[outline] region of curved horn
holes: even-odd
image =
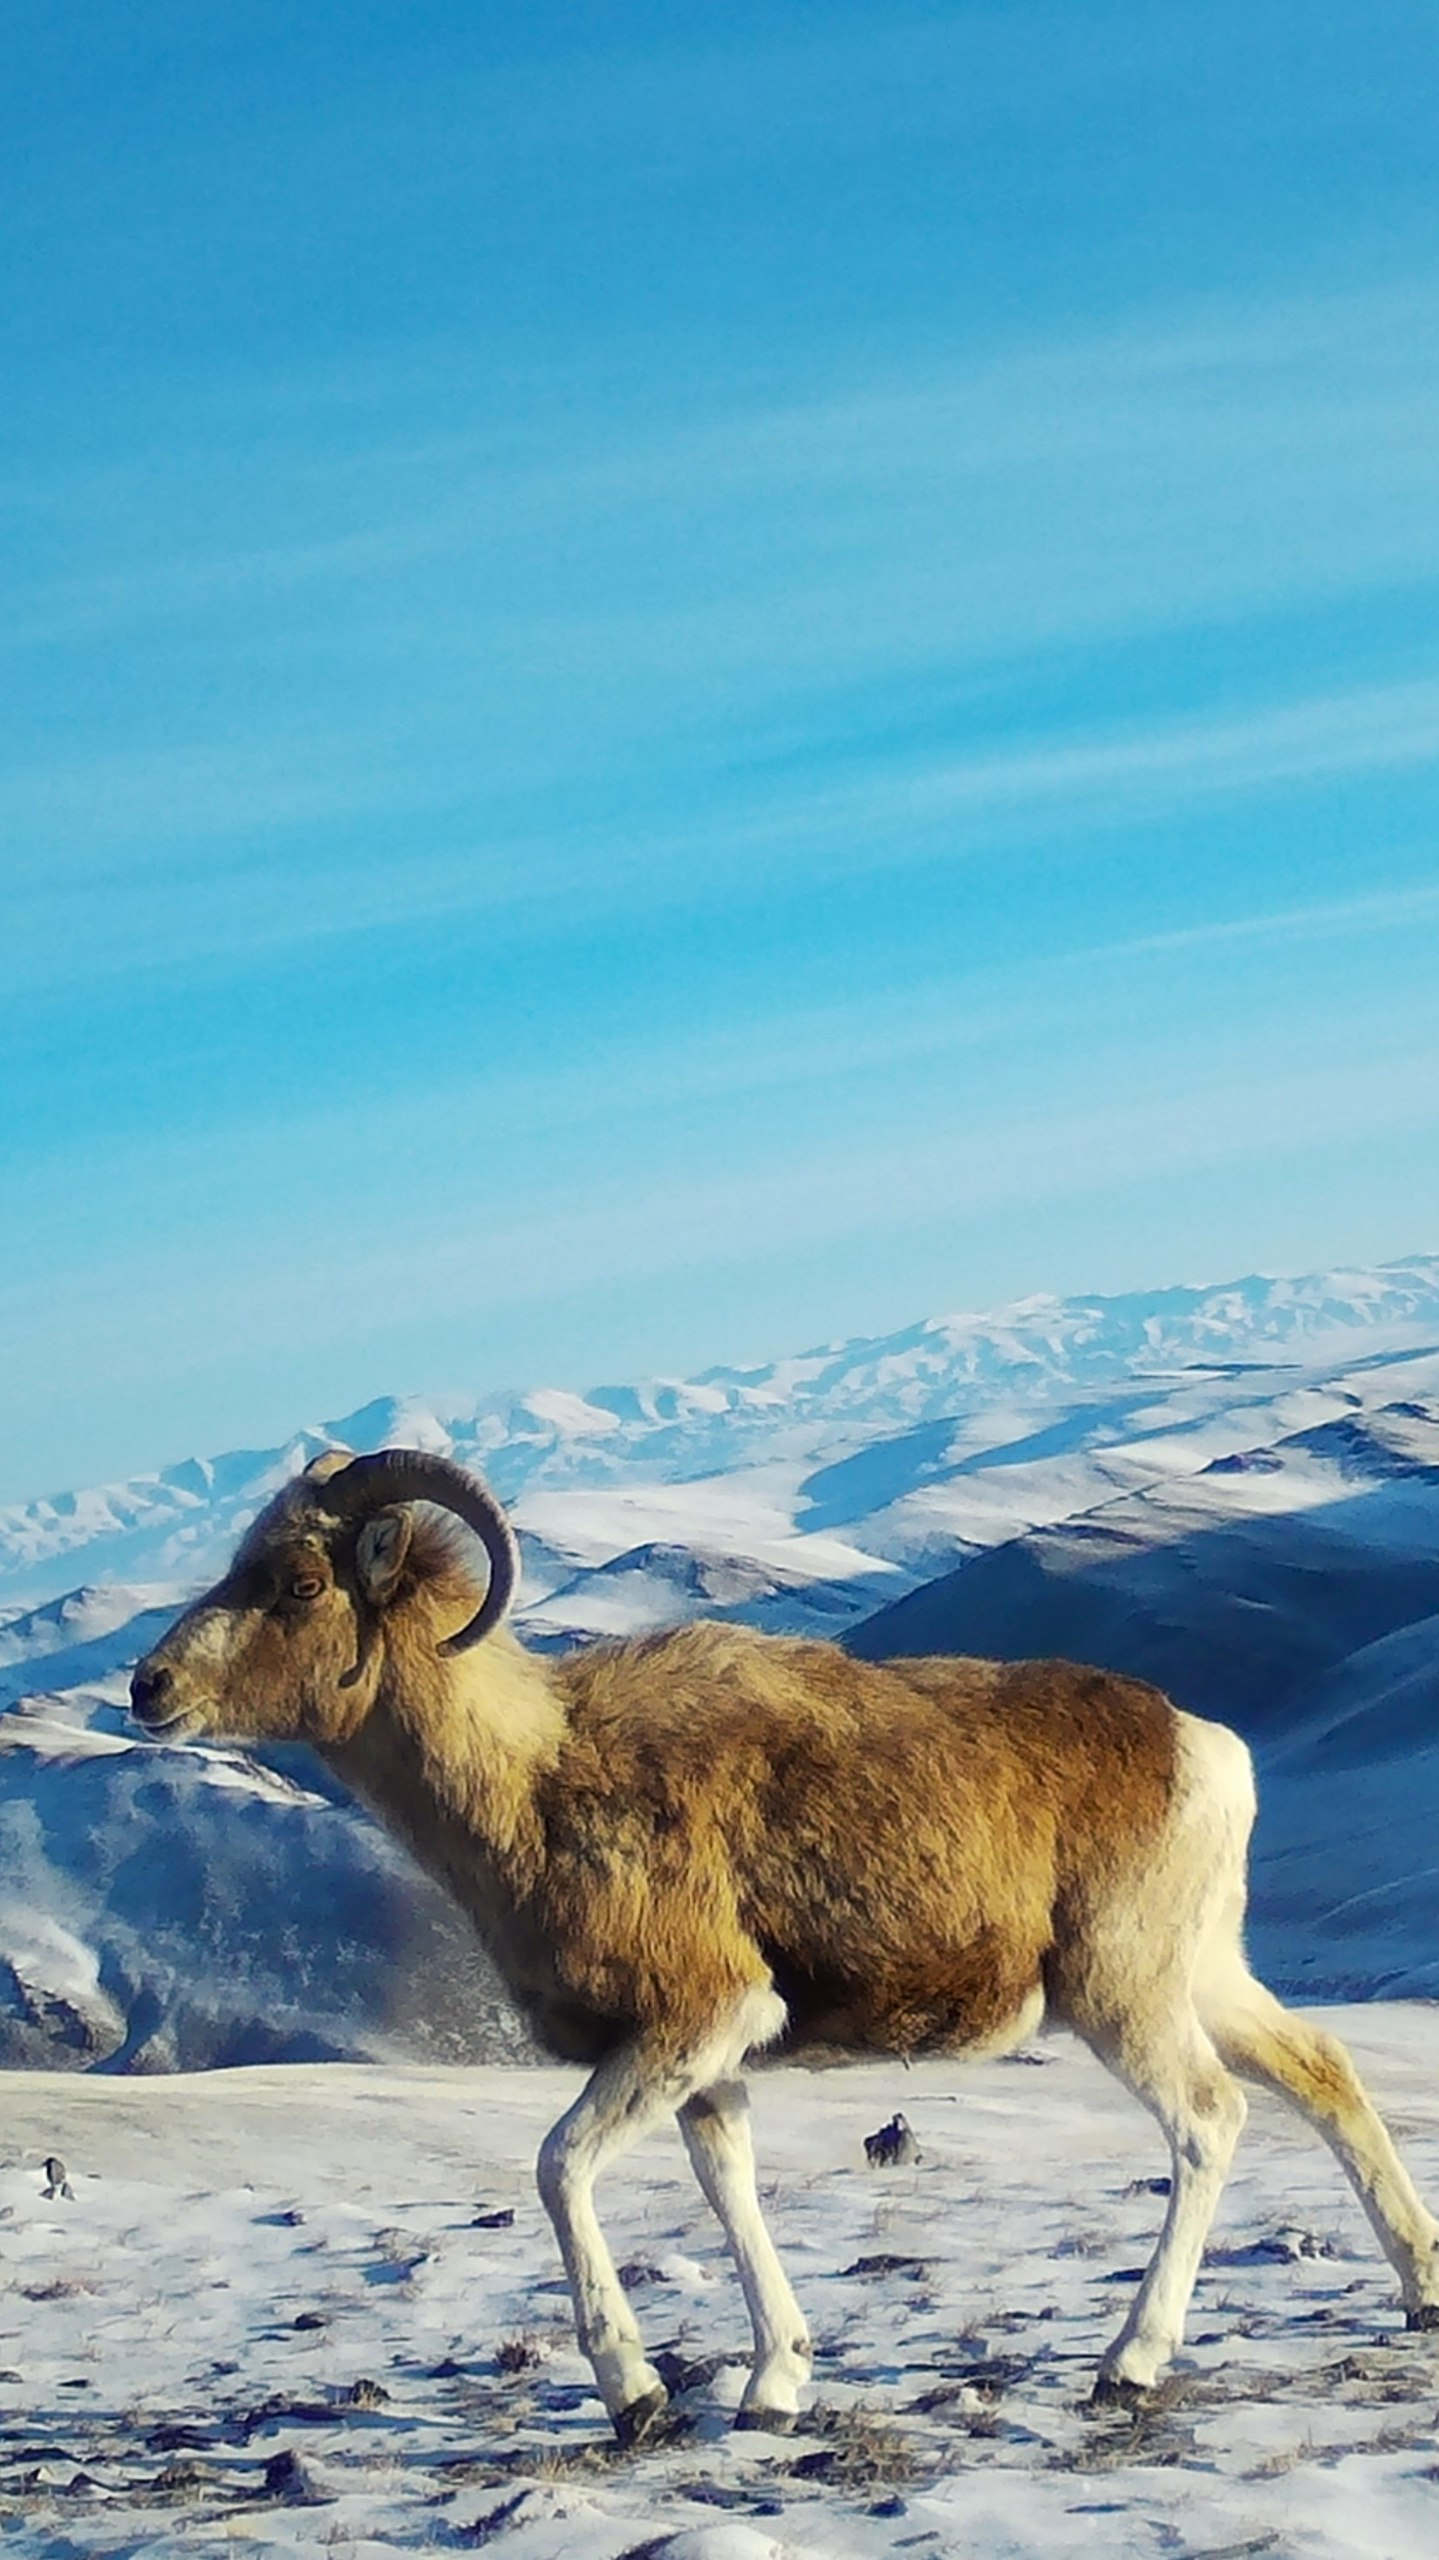
[[[478,1643],[505,1616],[520,1578],[520,1554],[514,1532],[501,1506],[481,1479],[447,1458],[420,1450],[389,1449],[355,1458],[314,1489],[318,1505],[340,1518],[354,1518],[394,1502],[425,1501],[450,1511],[475,1532],[485,1547],[489,1563],[489,1582],[482,1604],[470,1621],[440,1645],[441,1654],[454,1655]]]

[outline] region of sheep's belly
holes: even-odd
[[[846,2053],[871,2055],[988,2054],[1006,2051],[1034,2031],[1046,2002],[1037,1969],[1002,1962],[997,1948],[980,1946],[911,1968],[892,1968],[863,1980],[821,1975],[774,1952],[769,1959],[776,1987],[786,2004],[789,2025],[777,2052],[789,2060]]]

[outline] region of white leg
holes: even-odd
[[[1208,2232],[1246,2113],[1244,2097],[1220,2063],[1195,2015],[1181,2012],[1145,2037],[1128,2021],[1120,2051],[1100,2045],[1101,2054],[1154,2113],[1168,2134],[1172,2165],[1169,2205],[1160,2238],[1124,2325],[1101,2359],[1095,2398],[1116,2397],[1150,2389],[1181,2343],[1185,2316]]]
[[[773,2038],[783,2025],[784,2007],[770,1988],[757,1986],[745,1993],[702,2045],[686,2055],[659,2057],[641,2041],[620,2049],[597,2068],[578,2100],[544,2139],[538,2161],[538,2188],[555,2230],[570,2285],[580,2345],[592,2364],[601,2398],[622,2442],[635,2441],[664,2406],[666,2394],[660,2377],[644,2357],[639,2332],[596,2217],[592,2196],[596,2177],[666,2114],[677,2111],[698,2087],[734,2073],[748,2050]]]
[[[747,2093],[742,2082],[735,2079],[710,2086],[691,2097],[679,2111],[680,2128],[700,2187],[722,2226],[739,2275],[754,2332],[755,2358],[736,2423],[741,2426],[786,2428],[798,2412],[800,2391],[810,2376],[811,2348],[804,2319],[780,2264],[762,2216],[757,2193]]]
[[[1347,2049],[1336,2039],[1294,2016],[1238,1963],[1225,1978],[1205,1985],[1200,2003],[1219,2052],[1230,2068],[1266,2086],[1301,2113],[1332,2149],[1348,2176],[1384,2251],[1397,2272],[1411,2328],[1439,2328],[1439,2225],[1422,2203],[1360,2081]]]

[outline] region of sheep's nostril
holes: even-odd
[[[130,1686],[130,1695],[133,1712],[142,1720],[153,1719],[156,1711],[172,1683],[172,1673],[163,1666],[148,1667],[142,1663],[134,1672]]]

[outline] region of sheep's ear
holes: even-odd
[[[381,1510],[368,1518],[360,1530],[356,1551],[357,1574],[365,1596],[373,1606],[385,1606],[393,1596],[410,1548],[413,1531],[412,1517],[406,1508],[397,1506]]]

